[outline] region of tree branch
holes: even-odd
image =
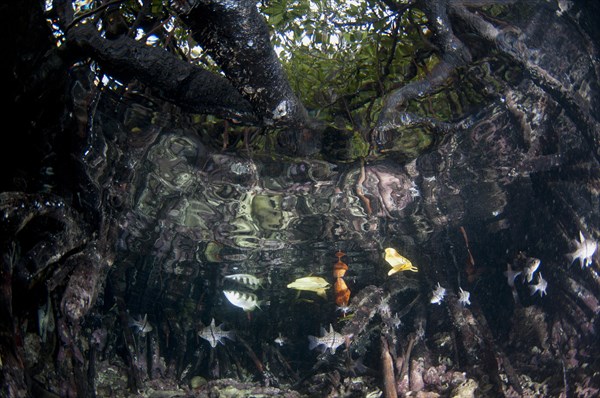
[[[92,24],[80,24],[67,31],[67,45],[75,47],[82,55],[92,57],[110,74],[121,81],[135,78],[157,91],[159,96],[178,105],[186,111],[198,113],[208,113],[246,123],[257,123],[252,107],[225,78],[179,59],[162,49],[150,47],[125,36],[121,36],[113,40],[103,39]]]
[[[375,129],[373,130],[374,140],[379,146],[385,145],[389,140],[389,136],[385,133],[396,127],[394,121],[402,116],[397,114],[407,102],[412,99],[420,98],[431,93],[445,82],[456,68],[466,64],[471,61],[471,55],[463,43],[453,34],[447,11],[448,0],[437,0],[433,1],[425,1],[422,7],[429,21],[428,25],[435,34],[435,42],[441,54],[441,60],[424,79],[412,82],[392,92],[386,99]]]
[[[292,90],[282,67],[270,41],[269,31],[264,19],[258,12],[255,1],[249,0],[230,1],[220,0],[197,0],[194,5],[180,16],[191,29],[193,38],[199,42],[222,69],[227,77],[244,97],[253,104],[255,110],[267,125],[286,126],[304,126],[308,124],[307,112]]]

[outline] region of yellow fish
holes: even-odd
[[[310,276],[308,277],[299,278],[286,286],[289,288],[304,291],[312,291],[321,297],[326,298],[326,290],[330,285],[324,278],[320,277],[314,277]]]
[[[392,275],[398,272],[407,271],[418,272],[418,268],[412,265],[411,261],[399,254],[395,249],[391,248],[385,248],[385,260],[391,265],[392,269],[388,273],[388,275]]]

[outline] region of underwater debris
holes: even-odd
[[[395,249],[391,248],[385,248],[385,259],[392,268],[388,273],[388,276],[392,275],[398,272],[407,271],[418,272],[417,267],[413,266],[410,260],[399,254]]]
[[[311,291],[324,298],[326,298],[326,289],[331,285],[324,278],[320,277],[314,277],[311,276],[307,277],[299,278],[287,285],[287,288],[294,289],[302,291]]]
[[[335,354],[335,352],[339,346],[345,343],[349,344],[349,339],[353,336],[352,334],[344,335],[335,331],[330,323],[330,328],[328,333],[324,328],[321,328],[321,337],[308,336],[309,342],[309,349],[312,350],[318,347],[323,346],[324,351],[329,350],[331,354]]]
[[[446,289],[442,287],[441,286],[439,282],[438,281],[437,287],[433,290],[432,295],[432,297],[430,301],[432,304],[436,304],[440,305],[442,302],[444,298],[446,293]]]
[[[208,341],[211,347],[215,348],[218,343],[224,345],[223,339],[226,338],[230,340],[235,340],[234,331],[224,331],[222,328],[223,324],[218,325],[220,326],[215,326],[215,321],[213,317],[210,325],[206,326],[202,330],[198,332],[198,336]]]
[[[459,296],[458,300],[461,305],[464,306],[470,305],[470,292],[463,290],[462,287],[459,287]]]
[[[254,275],[248,274],[233,274],[231,275],[226,275],[224,278],[235,282],[249,288],[253,290],[257,290],[262,284],[262,280]]]
[[[287,388],[280,388],[272,386],[266,386],[262,383],[256,382],[244,382],[228,378],[224,378],[209,381],[198,390],[193,396],[206,397],[261,397],[284,398],[300,398],[306,396]]]
[[[252,311],[256,308],[260,309],[259,304],[258,298],[255,294],[246,292],[242,292],[231,290],[224,290],[223,292],[226,297],[230,303],[237,307],[241,308],[245,311]]]
[[[529,286],[531,293],[531,295],[533,295],[537,292],[539,292],[541,297],[542,297],[546,294],[547,282],[547,281],[543,279],[541,273],[538,273],[538,276],[537,283]]]
[[[593,260],[592,258],[597,249],[597,241],[590,239],[586,239],[581,231],[579,233],[579,241],[573,239],[573,243],[575,246],[575,250],[567,255],[570,261],[569,265],[573,264],[576,260],[580,260],[581,267],[582,269],[587,267],[592,264]]]

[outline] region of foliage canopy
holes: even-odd
[[[429,33],[424,14],[409,3],[395,3],[372,0],[340,2],[331,0],[265,0],[257,4],[272,31],[271,40],[286,71],[292,87],[312,114],[322,120],[333,123],[339,128],[368,131],[380,110],[385,93],[425,74],[436,60],[428,39]],[[91,0],[73,1],[76,19],[97,23],[99,29],[107,38],[118,29],[129,29],[128,35],[150,46],[162,47],[187,61],[215,71],[219,70],[211,58],[193,38],[189,29],[177,15],[177,3],[157,0],[141,1],[132,0],[103,2]],[[62,33],[51,16],[51,21],[60,42],[63,38]],[[120,12],[106,16],[111,4]],[[52,16],[52,2],[47,0],[47,12]]]
[[[292,90],[312,117],[342,134],[329,147],[343,146],[342,155],[334,155],[336,159],[354,160],[365,156],[382,141],[388,142],[385,150],[399,153],[401,159],[413,158],[435,140],[436,132],[426,123],[415,123],[398,127],[396,120],[391,121],[394,126],[393,138],[374,139],[373,129],[380,129],[388,94],[413,83],[427,80],[434,69],[444,61],[441,57],[444,52],[436,41],[421,3],[409,1],[377,0],[340,2],[332,0],[263,0],[256,5],[268,28],[271,43],[282,65]],[[65,41],[63,31],[78,23],[93,23],[107,40],[124,34],[147,46],[164,49],[182,61],[230,78],[222,68],[223,59],[214,59],[215,52],[198,43],[197,31],[184,20],[192,2],[148,0],[74,1],[74,21],[66,27],[59,26],[53,4],[48,0],[47,12],[59,42]],[[479,102],[481,88],[471,85],[469,72],[438,86],[424,95],[413,96],[400,104],[392,113],[399,111],[427,118],[455,121],[463,117],[470,102]],[[97,84],[117,90],[126,90],[118,80],[90,60],[90,65],[97,70]],[[207,127],[210,138],[219,141],[223,129],[221,120],[209,113],[198,117]],[[505,10],[503,6],[491,5],[487,10],[494,18]],[[241,93],[244,89],[243,75],[236,86]],[[478,69],[477,62],[469,66]],[[259,147],[266,145],[264,139]]]

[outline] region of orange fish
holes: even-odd
[[[333,271],[333,275],[335,278],[339,278],[343,277],[348,269],[348,265],[341,261],[341,258],[346,255],[343,252],[339,251],[336,254],[337,258],[338,256],[338,261],[334,265]]]
[[[336,305],[340,307],[346,307],[349,302],[351,292],[342,278],[337,278],[334,285],[334,289]]]

